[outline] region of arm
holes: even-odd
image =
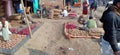
[[[95,28],[97,28],[97,22],[95,20]]]
[[[103,22],[101,23],[105,22],[105,17],[106,19],[105,15],[106,17],[105,13],[106,14],[104,11],[100,20],[100,22]]]
[[[104,20],[106,20],[102,22],[106,24],[104,25],[105,27],[104,28],[106,33],[108,33],[108,36],[107,36],[109,44],[110,44],[114,52],[114,53],[118,51],[119,49],[118,48],[116,36],[116,25],[117,27],[116,19],[114,14],[106,14],[108,15],[104,16]]]

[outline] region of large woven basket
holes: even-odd
[[[16,14],[14,15],[12,15],[8,18],[11,20],[20,20],[21,18],[21,16]]]
[[[93,29],[94,30],[89,30],[89,32],[87,31],[82,30],[78,30],[79,32],[74,33],[76,34],[72,34],[76,31],[70,33],[70,31],[74,29],[69,30],[71,29],[68,29],[66,28],[67,24],[66,22],[64,25],[64,33],[67,38],[67,39],[76,38],[92,38],[99,39],[102,32],[100,28],[100,31],[97,31]],[[97,33],[96,34],[96,32],[97,32]],[[78,35],[79,34],[81,35]]]

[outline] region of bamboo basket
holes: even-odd
[[[16,14],[14,15],[9,16],[9,19],[12,20],[20,20],[21,19],[21,15]]]

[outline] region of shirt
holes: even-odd
[[[9,30],[9,25],[8,21],[5,21],[5,28],[7,28],[8,33],[11,34],[12,34]],[[2,23],[0,21],[0,36],[2,36],[2,30],[1,32],[2,28]]]
[[[65,16],[63,17],[68,16],[68,14],[67,10],[64,10],[62,13],[62,15]]]
[[[97,28],[97,25],[95,20],[91,19],[87,21],[87,27],[90,28]]]

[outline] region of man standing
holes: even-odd
[[[97,10],[97,5],[98,7],[97,2],[98,1],[94,0],[92,4],[90,6],[90,16],[91,16],[95,17],[93,16],[95,11]]]
[[[101,44],[100,42],[101,46],[101,49],[102,53],[101,51],[102,55],[118,55],[118,54],[120,50],[120,0],[114,0],[113,3],[114,4],[109,7],[108,8],[103,14],[101,19],[100,20],[103,24],[103,28],[105,32],[103,38],[101,38]]]

